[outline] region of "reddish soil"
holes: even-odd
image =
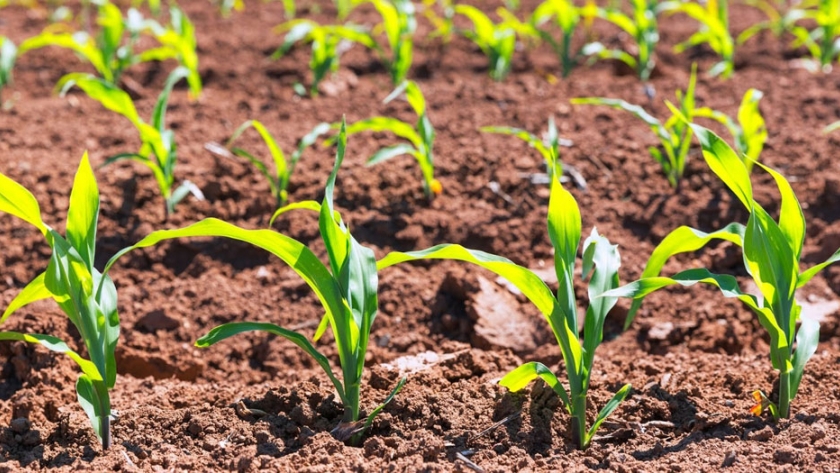
[[[69,359],[23,343],[0,343],[0,471],[19,470],[470,471],[463,457],[487,471],[719,471],[836,471],[840,461],[840,314],[834,304],[840,293],[840,266],[816,278],[798,297],[824,316],[820,348],[809,364],[790,419],[777,422],[749,414],[753,389],[771,390],[774,379],[765,332],[745,308],[703,288],[667,290],[650,297],[631,329],[621,333],[626,300],[611,314],[597,358],[590,391],[593,413],[626,381],[636,388],[586,452],[576,450],[569,434],[569,419],[555,395],[541,383],[515,395],[495,383],[522,361],[538,360],[561,372],[562,357],[543,318],[483,271],[453,263],[404,265],[381,273],[380,312],[374,325],[363,399],[368,410],[385,397],[399,376],[393,367],[402,356],[421,355],[437,364],[410,375],[404,389],[380,415],[360,448],[346,446],[329,435],[341,418],[341,408],[321,369],[292,344],[266,335],[239,336],[204,351],[191,344],[216,324],[243,319],[268,321],[312,333],[321,314],[316,299],[289,268],[248,245],[218,240],[173,242],[129,255],[114,270],[123,330],[117,353],[120,376],[111,398],[118,415],[113,449],[102,452],[73,393],[77,369]],[[550,265],[551,248],[544,225],[548,190],[520,176],[543,171],[541,157],[516,139],[479,133],[480,125],[512,125],[539,132],[553,114],[563,137],[575,142],[561,157],[585,177],[588,190],[572,189],[582,209],[585,235],[593,226],[621,247],[623,281],[636,279],[656,242],[679,224],[710,230],[747,217],[693,149],[682,189],[675,194],[645,149],[657,142],[642,122],[610,109],[569,106],[570,97],[614,96],[644,105],[660,117],[668,112],[663,102],[686,84],[692,60],[704,71],[716,60],[706,49],[675,56],[670,47],[689,36],[694,23],[682,17],[662,18],[654,100],[648,102],[636,77],[607,62],[576,70],[568,80],[549,81],[547,73],[557,73],[557,60],[546,46],[517,55],[509,79],[495,84],[486,74],[484,57],[468,41],[456,38],[448,47],[421,39],[411,75],[423,88],[438,135],[435,152],[444,193],[430,203],[423,197],[418,169],[409,157],[366,169],[364,159],[392,138],[377,134],[352,135],[339,182],[337,202],[357,238],[382,254],[448,242],[493,252],[534,268]],[[388,76],[373,56],[357,48],[344,55],[340,75],[318,99],[296,97],[291,85],[307,81],[305,47],[276,62],[266,58],[281,41],[270,29],[283,20],[281,3],[247,2],[246,11],[223,19],[205,0],[184,3],[196,26],[205,94],[192,103],[182,85],[174,92],[168,117],[179,144],[178,178],[196,182],[208,200],[187,199],[168,222],[150,172],[128,163],[96,170],[102,195],[99,262],[157,228],[176,228],[212,215],[250,229],[265,226],[274,204],[263,179],[248,165],[214,157],[203,149],[206,141],[223,141],[246,118],[260,119],[286,148],[320,121],[356,120],[377,114],[413,117],[405,102],[381,103],[391,89]],[[734,116],[743,93],[752,86],[765,92],[761,107],[771,133],[762,160],[790,178],[809,222],[804,264],[816,264],[840,245],[840,172],[836,164],[838,136],[822,136],[817,130],[840,117],[840,74],[814,75],[796,66],[784,43],[766,34],[738,49],[734,79],[698,78],[697,101]],[[33,190],[48,223],[62,229],[74,171],[85,148],[95,163],[139,145],[129,124],[77,91],[58,99],[51,90],[63,73],[88,69],[66,51],[49,48],[28,53],[17,61],[15,86],[2,92],[15,106],[0,113],[0,171]],[[0,215],[0,308],[46,266],[50,251],[36,230],[7,215]],[[3,329],[54,334],[79,347],[79,335],[52,301],[22,309],[6,321]],[[335,150],[320,147],[306,152],[292,180],[290,200],[319,199]],[[743,277],[739,251],[719,245],[670,262],[667,271],[698,265]],[[172,64],[135,66],[128,72],[142,116],[147,116]],[[47,25],[43,12],[8,6],[0,11],[0,33],[19,43]],[[314,217],[296,212],[275,226],[323,253]],[[517,334],[487,326],[488,306],[519,318]],[[756,193],[772,212],[779,199],[771,178],[756,171]],[[732,29],[737,33],[761,18],[752,9],[732,6]],[[595,25],[606,42],[624,40],[609,26]],[[377,16],[365,8],[351,18],[369,25]],[[302,13],[329,22],[329,1],[320,14]],[[329,335],[317,346],[335,356]],[[260,145],[250,133],[240,143],[253,149]]]

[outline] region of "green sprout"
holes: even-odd
[[[737,115],[737,122],[726,114],[706,107],[702,107],[694,110],[693,116],[712,119],[724,125],[731,134],[735,140],[735,148],[746,166],[748,173],[752,172],[753,164],[758,161],[768,135],[766,125],[759,108],[759,103],[764,94],[760,90],[750,88],[745,94],[739,107]]]
[[[510,71],[512,63],[512,58],[515,48],[517,35],[525,37],[538,37],[532,26],[519,20],[505,8],[498,8],[497,13],[502,19],[499,23],[494,23],[487,15],[477,8],[469,5],[456,4],[453,13],[465,16],[472,22],[473,28],[469,30],[462,30],[461,34],[478,46],[488,59],[490,75],[495,81],[502,81]]]
[[[656,45],[659,40],[659,35],[657,21],[656,0],[631,0],[632,12],[629,16],[616,8],[595,8],[595,16],[611,23],[620,28],[630,36],[635,43],[636,55],[619,49],[610,50],[600,43],[589,43],[585,49],[587,54],[593,54],[601,58],[616,59],[622,62],[635,71],[641,81],[647,82],[655,66],[654,54]]]
[[[559,283],[556,296],[535,273],[504,258],[479,251],[466,249],[458,245],[440,245],[426,250],[406,253],[392,252],[378,262],[378,267],[382,269],[402,262],[429,259],[459,260],[475,264],[504,278],[519,289],[544,315],[559,344],[568,375],[569,393],[549,368],[538,362],[526,363],[504,376],[499,383],[514,392],[522,389],[532,381],[541,378],[555,391],[571,416],[572,431],[580,448],[586,448],[603,422],[629,394],[631,388],[629,384],[624,385],[602,409],[591,426],[586,426],[587,393],[596,349],[603,339],[603,328],[607,313],[616,303],[617,297],[601,297],[607,291],[619,286],[618,271],[620,264],[617,248],[594,230],[584,243],[582,275],[590,277],[589,292],[590,305],[585,316],[583,342],[578,338],[578,319],[573,280],[576,255],[581,235],[580,211],[572,195],[562,187],[557,178],[552,178],[548,212],[548,231],[555,250],[555,269]]]
[[[812,318],[800,317],[801,307],[795,298],[795,292],[829,264],[840,260],[840,250],[836,251],[829,259],[804,271],[799,270],[806,229],[801,207],[789,183],[782,175],[760,163],[756,164],[772,176],[781,194],[780,216],[778,222],[754,199],[748,171],[738,154],[714,133],[698,125],[691,125],[701,144],[705,160],[713,172],[719,177],[750,213],[747,225],[733,223],[718,231],[707,233],[685,226],[672,231],[654,250],[639,280],[607,293],[605,297],[623,296],[636,298],[626,318],[626,326],[631,323],[645,296],[661,288],[675,284],[686,286],[703,283],[718,287],[725,297],[735,297],[755,312],[770,338],[770,356],[773,368],[779,372],[778,403],[773,403],[761,390],[753,394],[760,403],[752,411],[758,415],[766,408],[775,419],[789,417],[791,401],[795,398],[808,360],[815,353],[819,339],[819,322]],[[700,249],[713,240],[725,240],[742,247],[745,268],[760,292],[759,296],[742,293],[734,276],[714,274],[703,268],[685,270],[670,277],[660,276],[661,270],[671,256]]]
[[[315,97],[318,93],[318,85],[324,78],[328,72],[336,72],[340,64],[340,57],[342,48],[338,48],[343,42],[358,43],[375,50],[379,47],[372,35],[368,32],[358,27],[350,25],[321,25],[311,20],[303,19],[296,19],[283,23],[274,30],[279,33],[286,33],[282,44],[271,57],[276,59],[281,57],[290,51],[294,45],[300,42],[311,43],[311,55],[309,67],[313,75],[313,79],[310,88],[310,94]]]
[[[13,79],[12,74],[17,55],[17,49],[14,43],[9,39],[3,36],[0,36],[0,106],[5,109],[5,105],[2,101],[2,92],[4,88],[12,84]]]
[[[171,8],[171,25],[166,29],[156,21],[144,18],[141,13],[134,9],[129,9],[125,17],[115,4],[104,2],[99,8],[97,21],[101,28],[99,34],[94,37],[83,31],[70,32],[60,25],[49,27],[40,34],[24,41],[20,46],[20,55],[31,50],[49,46],[56,46],[69,49],[91,64],[103,80],[113,85],[118,85],[122,75],[127,68],[137,63],[175,59],[189,71],[188,80],[193,95],[198,96],[201,91],[201,81],[199,76],[194,27],[184,13],[176,7]],[[160,46],[137,53],[135,49],[143,34],[150,34],[159,42]]]
[[[814,60],[818,62],[824,72],[830,72],[832,63],[840,57],[840,0],[806,0],[801,3],[799,8],[792,10],[788,16],[798,22],[803,20],[815,23],[813,29],[809,30],[804,26],[797,25],[790,30],[796,38],[792,46],[796,47],[805,46]]]
[[[225,237],[250,243],[273,254],[289,265],[313,290],[323,306],[325,313],[311,343],[304,334],[268,322],[231,322],[214,328],[196,342],[196,346],[204,348],[243,332],[262,331],[280,336],[292,342],[311,356],[325,372],[332,383],[345,409],[343,420],[333,432],[337,438],[357,444],[376,416],[394,397],[405,384],[406,378],[400,380],[385,401],[363,417],[360,400],[365,363],[371,328],[378,311],[378,273],[374,251],[363,246],[352,236],[334,207],[333,197],[337,173],[344,157],[346,145],[346,131],[343,125],[339,135],[335,166],[326,183],[324,199],[321,204],[313,201],[300,202],[277,210],[271,220],[290,210],[306,209],[318,212],[320,230],[328,255],[329,267],[322,263],[314,253],[298,241],[272,230],[246,230],[216,219],[207,219],[182,229],[155,231],[136,244],[117,253],[106,266],[106,272],[119,257],[134,249],[152,246],[162,241],[179,238],[204,236]],[[343,379],[338,378],[331,367],[329,359],[312,344],[325,333],[328,327],[333,331]]]
[[[563,77],[568,77],[572,70],[588,53],[586,46],[575,52],[572,51],[572,37],[583,19],[587,18],[584,14],[594,15],[593,6],[589,7],[585,12],[583,8],[578,7],[570,0],[545,0],[536,7],[531,17],[531,23],[540,37],[551,45],[561,63]],[[553,19],[556,26],[562,32],[559,40],[555,39],[550,32],[539,27]]]
[[[124,159],[128,159],[146,165],[152,172],[164,198],[167,217],[174,212],[175,205],[191,193],[200,200],[204,198],[199,188],[189,181],[185,181],[176,188],[174,172],[177,161],[177,147],[173,130],[166,128],[165,119],[167,104],[174,85],[180,80],[189,76],[190,71],[183,67],[178,67],[169,76],[158,98],[153,112],[151,125],[141,119],[129,95],[109,82],[90,74],[74,73],[63,76],[57,86],[62,95],[74,86],[78,86],[91,98],[100,102],[104,107],[125,117],[133,124],[138,132],[142,145],[137,153],[122,153],[106,159],[105,165]]]
[[[395,118],[380,116],[370,118],[353,123],[347,127],[347,134],[353,134],[366,131],[375,132],[381,132],[388,131],[408,142],[382,148],[368,159],[366,165],[371,166],[389,160],[398,156],[408,154],[415,158],[420,168],[424,180],[423,187],[425,195],[430,199],[442,192],[442,185],[434,176],[434,163],[433,148],[435,136],[435,132],[427,113],[426,101],[418,85],[412,81],[406,81],[386,98],[384,102],[387,103],[403,93],[418,118],[415,126]],[[328,140],[328,144],[335,140]]]
[[[296,149],[288,160],[272,135],[262,123],[256,120],[248,120],[236,129],[224,147],[216,143],[208,143],[205,147],[212,152],[227,157],[237,156],[247,160],[265,177],[268,182],[271,194],[275,199],[277,208],[284,206],[288,201],[288,186],[293,172],[305,149],[314,144],[318,138],[332,130],[329,123],[320,123],[301,139]],[[262,159],[239,147],[233,147],[233,143],[248,129],[253,127],[257,131],[267,148],[274,164],[273,174]]]
[[[683,13],[700,23],[700,30],[692,35],[687,41],[679,44],[674,48],[677,53],[683,52],[689,48],[705,43],[722,59],[709,70],[710,77],[719,75],[724,78],[730,77],[734,71],[734,53],[735,43],[729,30],[728,7],[728,0],[708,0],[704,6],[688,0],[679,0],[660,3],[656,10],[670,14],[677,13]]]
[[[413,38],[417,25],[415,7],[412,1],[408,0],[354,0],[354,5],[371,2],[382,17],[382,23],[378,28],[384,30],[391,53],[390,58],[381,53],[394,85],[399,85],[405,80],[412,63],[413,49]],[[379,46],[379,52],[385,49]]]
[[[453,18],[455,14],[453,0],[423,0],[423,14],[432,26],[432,31],[429,35],[429,38],[440,38],[443,44],[447,45],[451,42],[455,29],[453,22]],[[436,12],[434,7],[436,4],[440,6],[441,13]]]
[[[547,131],[542,138],[523,129],[513,127],[493,126],[479,128],[482,132],[514,136],[525,142],[540,153],[544,160],[548,175],[550,178],[553,172],[563,173],[565,168],[559,158],[560,154],[560,146],[571,146],[571,141],[560,138],[553,116],[548,118]],[[586,186],[585,182],[581,178],[577,180],[580,187],[585,188]]]
[[[28,284],[9,305],[0,319],[1,324],[14,312],[35,301],[53,298],[79,332],[90,359],[84,358],[59,339],[51,335],[22,333],[9,331],[0,331],[0,340],[27,341],[67,355],[78,364],[82,372],[76,383],[77,397],[104,449],[111,445],[110,417],[111,411],[109,392],[115,385],[116,377],[115,349],[119,336],[119,318],[117,310],[117,291],[111,279],[94,268],[97,224],[99,215],[99,192],[86,152],[78,168],[69,200],[66,225],[66,239],[43,222],[39,205],[34,196],[22,186],[0,173],[0,209],[33,225],[43,234],[52,251],[47,269]]]
[[[676,115],[672,115],[664,124],[650,114],[640,106],[618,99],[589,97],[572,99],[570,103],[579,104],[605,105],[612,108],[629,112],[647,124],[660,141],[661,149],[654,147],[649,148],[650,154],[661,166],[671,186],[676,189],[684,172],[686,160],[690,146],[692,133],[691,128]],[[693,66],[688,86],[685,92],[676,91],[677,100],[680,105],[680,112],[690,121],[694,115],[695,106],[696,68]]]

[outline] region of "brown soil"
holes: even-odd
[[[119,415],[113,448],[102,453],[72,390],[77,371],[70,360],[22,343],[0,343],[0,470],[8,470],[469,471],[462,455],[486,471],[608,470],[613,471],[835,471],[840,462],[840,314],[833,303],[840,292],[840,267],[826,271],[799,295],[824,315],[820,347],[808,367],[791,419],[776,423],[750,414],[753,389],[771,390],[774,378],[765,333],[748,310],[706,289],[672,290],[651,296],[631,329],[621,333],[626,301],[610,317],[591,382],[592,412],[626,381],[636,387],[631,397],[612,415],[589,450],[576,451],[568,433],[569,420],[553,392],[538,384],[517,395],[495,384],[503,374],[525,360],[539,360],[560,371],[561,356],[544,320],[486,273],[454,263],[407,265],[382,272],[379,315],[374,325],[363,398],[368,409],[383,399],[396,381],[400,356],[418,356],[432,366],[410,375],[406,387],[378,418],[361,448],[349,447],[330,437],[342,411],[320,368],[289,342],[262,335],[239,336],[204,351],[191,346],[195,339],[219,323],[244,319],[268,321],[313,332],[321,313],[316,299],[286,266],[247,245],[216,240],[175,242],[127,256],[112,273],[119,290],[123,334],[117,352],[120,375],[111,400]],[[683,17],[662,18],[654,101],[648,103],[636,77],[607,62],[576,70],[568,80],[548,81],[558,62],[546,47],[517,55],[511,77],[499,84],[487,78],[484,56],[462,38],[443,48],[435,41],[420,41],[412,75],[426,94],[438,136],[435,150],[443,194],[430,203],[423,198],[418,169],[409,157],[368,169],[363,160],[391,137],[367,134],[351,137],[339,184],[338,204],[357,238],[381,254],[450,242],[499,254],[534,268],[550,265],[551,249],[545,227],[547,190],[520,175],[542,171],[542,159],[518,140],[478,133],[480,125],[511,125],[539,131],[553,114],[563,137],[574,141],[561,158],[585,176],[589,190],[572,190],[582,209],[585,234],[594,226],[621,248],[625,282],[638,276],[655,243],[679,224],[710,230],[747,217],[693,150],[682,190],[674,193],[645,149],[657,141],[642,123],[614,110],[569,106],[570,97],[607,95],[643,104],[659,116],[668,112],[662,100],[685,86],[693,59],[705,71],[715,60],[705,49],[677,56],[669,48],[689,35],[695,24]],[[412,118],[406,103],[381,104],[392,86],[373,56],[356,48],[347,53],[332,92],[315,99],[296,97],[291,85],[308,81],[304,48],[277,62],[266,58],[281,41],[270,29],[283,20],[281,3],[248,2],[246,12],[223,18],[203,0],[184,4],[197,29],[205,95],[193,103],[179,85],[167,116],[179,142],[178,178],[194,181],[208,201],[185,200],[171,220],[164,221],[162,201],[148,170],[126,163],[97,170],[102,196],[99,254],[102,260],[157,228],[175,228],[212,215],[251,229],[266,225],[273,206],[267,185],[250,166],[213,157],[203,147],[206,141],[224,141],[243,120],[257,118],[274,131],[285,150],[316,123],[384,114]],[[783,43],[767,35],[738,49],[736,77],[728,81],[699,77],[698,102],[734,115],[743,93],[752,86],[766,93],[761,105],[771,133],[762,159],[791,178],[809,223],[804,263],[815,264],[840,246],[840,176],[835,159],[839,139],[816,131],[840,117],[840,74],[813,75],[795,66]],[[88,69],[65,50],[42,49],[19,58],[15,86],[3,92],[15,107],[0,113],[0,171],[33,190],[49,223],[61,229],[77,160],[87,148],[94,163],[139,145],[129,124],[78,92],[58,99],[51,88],[64,73]],[[36,231],[6,214],[0,217],[0,308],[47,265],[49,250]],[[4,329],[53,334],[79,346],[78,334],[51,301],[22,309],[5,323]],[[320,147],[307,151],[292,179],[291,200],[319,199],[335,151]],[[171,64],[136,66],[130,70],[141,115],[148,115]],[[43,13],[10,6],[1,10],[0,33],[19,43],[47,25]],[[667,270],[697,265],[742,276],[739,251],[720,245],[677,260]],[[292,214],[276,227],[323,252],[314,217]],[[518,315],[517,334],[496,330],[483,318],[500,307]],[[771,178],[756,172],[756,192],[772,211],[778,198]],[[732,6],[732,29],[737,32],[760,18],[749,7]],[[623,40],[614,30],[599,24],[595,29],[609,41]],[[373,22],[376,16],[367,9],[353,14],[357,22]],[[241,144],[255,149],[259,142],[248,134]],[[328,22],[331,4],[327,4],[317,18]],[[333,356],[328,339],[318,347]]]

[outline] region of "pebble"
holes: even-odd
[[[796,451],[790,446],[783,446],[775,451],[773,457],[775,462],[779,464],[788,464],[795,463],[797,458]]]
[[[747,440],[758,441],[767,441],[772,438],[774,434],[770,426],[765,426],[763,429],[756,431],[749,432],[747,435]]]
[[[728,467],[733,465],[737,460],[737,455],[735,451],[734,450],[730,450],[725,456],[723,461],[722,464],[723,467]]]
[[[21,434],[26,432],[30,430],[31,424],[29,420],[25,418],[16,418],[11,421],[10,426],[11,430],[17,434]]]

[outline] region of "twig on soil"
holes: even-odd
[[[244,419],[249,416],[257,417],[261,417],[269,415],[264,411],[257,409],[248,408],[242,400],[237,400],[233,406],[236,413],[239,417]]]
[[[468,441],[475,440],[485,435],[500,426],[514,419],[518,418],[521,414],[521,410],[508,416],[493,424],[476,435],[469,438]]]
[[[456,455],[456,460],[459,460],[465,464],[469,468],[479,473],[484,473],[485,470],[470,460],[464,455],[460,452],[456,452],[455,457]]]
[[[125,461],[128,465],[130,467],[134,469],[137,469],[137,465],[133,462],[127,454],[125,450],[121,450],[121,453]]]

